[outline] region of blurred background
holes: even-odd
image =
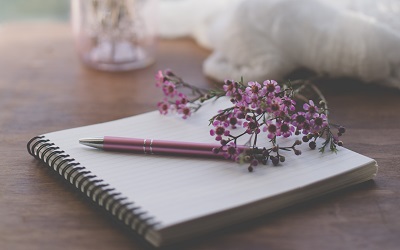
[[[0,0],[0,21],[1,23],[13,21],[36,20],[43,20],[54,19],[63,21],[67,21],[69,17],[69,0],[4,0]]]

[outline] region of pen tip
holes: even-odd
[[[104,139],[102,138],[81,138],[80,140],[79,138],[79,143],[83,145],[84,145],[97,148],[103,148]]]

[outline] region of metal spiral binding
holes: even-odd
[[[101,179],[99,179],[73,158],[43,136],[36,136],[27,143],[27,150],[32,156],[44,163],[56,172],[71,184],[94,202],[102,207],[130,228],[142,235],[146,234],[147,230],[159,224],[152,216],[149,216],[147,212],[142,210],[140,206],[135,206],[133,202],[126,202],[127,198],[117,192]]]

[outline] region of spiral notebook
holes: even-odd
[[[296,156],[291,152],[286,153],[286,161],[276,168],[270,164],[259,166],[251,174],[247,170],[247,166],[221,159],[136,154],[120,152],[108,152],[83,146],[78,143],[79,138],[106,135],[197,142],[215,142],[209,133],[208,119],[221,107],[214,103],[202,108],[193,116],[186,120],[173,115],[163,117],[156,111],[109,122],[48,133],[32,138],[27,145],[29,153],[40,160],[74,186],[77,190],[103,208],[110,214],[155,246],[161,246],[184,240],[224,227],[257,217],[297,203],[317,197],[373,178],[378,170],[375,160],[341,147],[338,153],[320,153],[316,150],[308,149],[307,145],[299,145],[304,154]]]

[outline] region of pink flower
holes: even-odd
[[[161,113],[159,114],[166,115],[170,109],[170,104],[166,101],[164,101],[166,100],[162,101],[157,104],[159,112]]]
[[[306,135],[310,133],[311,129],[311,126],[309,122],[307,121],[303,123],[302,128],[302,133]]]
[[[264,87],[265,85],[266,94],[269,95],[275,95],[275,94],[280,92],[280,87],[276,81],[272,80],[267,80],[263,82]]]
[[[314,116],[317,112],[318,111],[318,107],[316,106],[315,105],[313,101],[311,100],[309,100],[309,102],[304,104],[303,107],[303,108],[306,112],[306,116],[310,118]]]
[[[231,126],[231,128],[235,129],[236,128],[238,127],[236,126],[240,126],[242,125],[242,121],[232,114],[231,116],[230,116],[228,121]]]
[[[223,86],[224,91],[226,92],[226,96],[232,96],[237,90],[237,83],[233,81],[229,80],[226,80],[224,85]]]
[[[279,129],[277,135],[282,136],[286,138],[291,136],[295,131],[295,127],[289,123],[285,122],[284,122],[280,124]]]
[[[247,107],[248,103],[250,102],[250,98],[240,89],[238,89],[236,93],[234,93],[232,100],[232,102],[236,105],[234,106],[241,107]]]
[[[228,127],[227,123],[216,120],[212,124],[214,127],[215,128],[210,130],[210,134],[211,136],[215,136],[215,140],[220,141],[222,140],[222,136],[227,136],[231,133],[230,132],[227,128]]]
[[[302,129],[304,124],[307,120],[306,115],[304,112],[297,112],[291,116],[292,122],[292,124],[298,128],[300,130]]]
[[[261,96],[262,94],[262,89],[261,85],[257,82],[248,82],[248,87],[246,87],[245,91],[249,96],[253,96],[253,95],[257,96]]]
[[[175,102],[175,104],[178,106],[184,104],[182,105],[186,105],[189,101],[186,95],[182,93],[178,93],[179,100],[178,98]]]
[[[263,129],[264,132],[268,132],[268,133],[267,137],[272,140],[273,139],[274,139],[277,134],[278,130],[278,126],[274,123],[270,121],[268,121],[266,125]]]
[[[250,106],[252,109],[256,109],[260,105],[259,98],[257,95],[251,95],[250,100]]]
[[[259,106],[259,99],[264,95],[264,91],[261,86],[258,82],[248,82],[248,87],[246,87],[245,92],[245,98],[246,104],[249,104],[251,108],[255,109],[256,108]]]
[[[315,131],[318,131],[327,126],[328,126],[327,118],[325,114],[318,114],[313,117],[315,118],[311,120],[310,123],[312,127]]]
[[[181,105],[177,105],[177,110],[178,114],[182,114],[183,115],[182,117],[183,119],[187,119],[191,114],[191,108],[184,104],[179,104]]]
[[[155,77],[156,81],[156,87],[161,87],[163,85],[164,79],[165,79],[162,71],[160,70],[156,73]]]
[[[283,107],[281,98],[277,97],[274,97],[269,103],[267,110],[267,112],[271,113],[277,116],[281,115],[281,111],[283,111]]]
[[[286,96],[282,98],[282,102],[283,106],[286,111],[295,111],[295,106],[293,106],[297,103],[296,102],[290,98]]]
[[[243,127],[246,128],[246,132],[249,134],[251,134],[256,133],[256,134],[260,133],[260,126],[258,122],[252,118],[247,118],[247,121],[243,123]]]
[[[178,93],[176,89],[176,85],[173,83],[169,81],[164,81],[164,85],[162,87],[163,92],[166,97],[168,97],[172,98]]]
[[[241,152],[241,150],[237,148],[237,146],[234,142],[230,142],[229,144],[223,147],[224,151],[224,157],[227,159],[231,159],[236,160]]]

